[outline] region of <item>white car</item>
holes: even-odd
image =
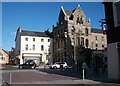
[[[66,62],[56,62],[52,65],[50,65],[50,68],[55,69],[57,69],[61,67],[62,65],[62,68],[67,68],[67,66],[68,66]]]

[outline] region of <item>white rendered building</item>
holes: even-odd
[[[20,59],[19,60],[19,63],[22,64],[28,60],[32,60],[30,59],[37,61],[39,64],[39,62],[43,62],[47,63],[48,61],[49,56],[50,40],[49,36],[47,35],[43,32],[37,32],[31,31],[21,30],[21,28],[18,28],[16,35],[15,42],[15,52],[16,58]]]

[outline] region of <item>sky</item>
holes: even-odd
[[[16,32],[19,26],[21,26],[23,30],[27,30],[34,31],[43,32],[47,29],[49,28],[51,32],[52,30],[52,25],[56,25],[56,23],[58,20],[58,18],[60,11],[61,6],[65,7],[63,8],[65,9],[74,10],[77,6],[79,3],[81,7],[87,18],[87,19],[90,18],[91,20],[91,27],[94,28],[101,29],[99,21],[100,19],[105,18],[104,9],[104,5],[100,2],[2,2],[2,47],[3,49],[8,51],[11,50],[11,47],[15,47],[15,40]]]
[[[0,47],[2,47],[2,14],[1,16],[2,12],[2,3],[0,1]]]

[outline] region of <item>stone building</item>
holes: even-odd
[[[82,10],[79,4],[74,10],[65,10],[62,5],[60,11],[58,19],[58,21],[56,26],[53,26],[53,63],[57,61],[64,61],[68,63],[69,65],[73,64],[76,60],[77,57],[76,52],[76,47],[81,45],[86,48],[90,48],[100,50],[98,49],[102,49],[107,46],[106,41],[100,43],[100,41],[105,39],[106,40],[106,35],[104,35],[100,32],[103,32],[95,29],[91,29],[90,23],[90,19],[87,19],[86,16]],[[95,42],[95,37],[97,38]],[[96,32],[97,31],[99,32]]]

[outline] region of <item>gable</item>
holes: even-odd
[[[4,50],[0,48],[0,55],[7,56],[9,56]]]
[[[59,18],[58,19],[59,23],[63,22],[65,18],[65,14],[63,10],[64,9],[61,9],[59,14]]]

